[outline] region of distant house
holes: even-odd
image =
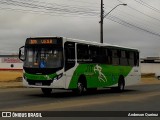
[[[144,73],[160,73],[160,57],[149,57],[141,59],[141,72]]]
[[[0,70],[22,70],[23,66],[22,68],[23,65],[21,61],[19,60],[18,55],[0,55]]]

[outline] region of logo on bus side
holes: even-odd
[[[105,76],[102,72],[102,67],[97,64],[94,68],[94,72],[96,73],[96,71],[97,71],[99,75],[98,76],[99,81],[102,82],[107,82],[107,78]]]

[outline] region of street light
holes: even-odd
[[[116,8],[121,5],[126,6],[128,5],[126,4],[119,4],[116,6],[105,15],[104,14],[103,19],[108,15]]]
[[[103,0],[101,0],[101,19],[99,23],[100,23],[100,28],[101,26],[100,31],[100,42],[103,43],[103,19],[108,15],[115,9],[119,6],[124,5],[122,6],[127,6],[127,4],[119,4],[117,5],[106,14],[104,15],[103,16],[104,12],[103,7],[104,3],[103,5]]]

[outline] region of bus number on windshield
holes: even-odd
[[[37,44],[37,40],[30,40],[30,44]]]

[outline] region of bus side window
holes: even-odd
[[[107,51],[106,54],[107,52],[108,63],[106,64],[112,64],[112,50],[110,49],[105,50]]]
[[[120,61],[120,65],[124,66],[128,66],[127,53],[126,51],[122,50],[121,53]]]
[[[67,42],[64,44],[65,58],[65,71],[66,71],[70,69],[75,66],[75,43],[73,42]]]
[[[88,51],[89,53],[88,49],[88,45],[82,44],[77,44],[77,62],[80,63],[84,63],[88,62],[89,56],[89,54]]]
[[[105,65],[106,64],[112,64],[112,51],[111,50],[107,48],[103,48],[104,50],[104,54],[103,52],[104,56],[103,57]]]
[[[97,57],[98,63],[103,64],[109,63],[108,62],[107,57],[106,48],[102,47],[99,47],[99,53]]]
[[[138,52],[134,52],[134,66],[139,66],[139,53]]]
[[[129,64],[130,66],[134,66],[134,52],[130,51],[129,54],[129,58],[128,61],[129,59]]]
[[[140,61],[139,52],[137,52],[137,66],[139,66],[139,61],[140,63],[139,59]]]
[[[115,65],[119,65],[119,59],[118,50],[114,49],[112,51],[112,64]]]
[[[91,55],[89,55],[92,63],[98,63],[99,61],[97,57],[98,57],[99,47],[97,46],[93,46],[95,45],[91,46],[93,45],[89,46],[89,54]]]

